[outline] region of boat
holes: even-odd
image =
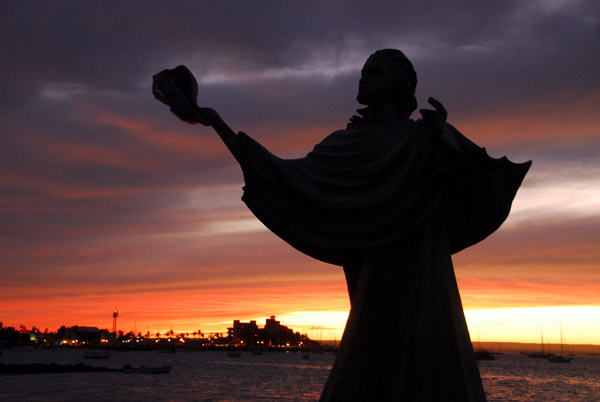
[[[550,353],[545,353],[541,352],[543,353],[530,353],[529,356],[531,358],[542,358],[546,359],[554,356],[554,354]]]
[[[568,363],[572,360],[571,359],[570,357],[566,357],[562,355],[553,355],[555,356],[551,356],[548,360],[549,362],[558,363]]]
[[[477,360],[495,360],[495,356],[487,350],[482,349],[474,352]]]
[[[477,360],[495,360],[495,356],[493,356],[490,352],[486,350],[481,348],[481,343],[479,337],[479,328],[478,330],[478,338],[477,342],[478,350],[474,351],[476,359]]]
[[[565,357],[563,354],[563,341],[562,324],[561,327],[561,351],[560,355],[557,355],[549,357],[548,360],[549,362],[558,363],[568,363],[572,360],[571,359],[570,357]]]
[[[530,358],[542,358],[547,359],[555,355],[551,353],[545,353],[544,350],[543,331],[541,327],[540,329],[541,339],[541,352],[537,352],[528,354]]]
[[[83,353],[83,358],[88,359],[109,359],[112,355],[111,351],[105,350],[100,350],[102,351],[97,350],[93,350],[91,351],[87,351]]]
[[[133,367],[127,363],[122,370],[125,373],[150,373],[154,374],[169,373],[172,366],[170,365],[166,366],[150,367],[143,366],[137,367]]]

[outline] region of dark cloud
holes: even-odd
[[[473,1],[447,4],[433,0],[408,5],[389,1],[363,3],[356,1],[314,2],[292,5],[274,1],[263,1],[258,4],[231,2],[178,2],[167,7],[159,1],[91,3],[77,7],[71,2],[50,2],[21,4],[14,2],[5,7],[2,21],[3,51],[13,62],[3,68],[35,81],[79,82],[99,88],[128,89],[146,67],[177,58],[195,62],[201,69],[219,68],[234,71],[296,66],[316,57],[340,58],[349,51],[368,53],[377,48],[394,44],[405,45],[410,56],[416,59],[427,58],[444,63],[443,71],[454,71],[472,79],[471,73],[492,68],[508,71],[515,70],[531,78],[567,71],[583,57],[598,59],[591,52],[581,53],[593,47],[597,24],[591,19],[597,9],[593,2],[580,2],[565,13],[519,11],[521,2],[498,2],[494,5]],[[593,71],[591,63],[579,67]],[[415,50],[427,52],[427,57]]]
[[[583,167],[594,168],[599,167],[598,155],[600,154],[600,136],[595,138],[570,138],[569,130],[573,130],[568,123],[565,123],[565,137],[557,139],[548,139],[532,141],[523,141],[519,143],[503,144],[494,148],[496,155],[509,155],[517,161],[522,161],[530,159],[535,161],[535,169],[540,170],[547,171],[555,169],[561,170],[565,166],[571,166],[578,165]]]

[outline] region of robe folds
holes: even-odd
[[[402,401],[417,402],[480,402],[486,399],[465,320],[450,255],[482,240],[498,228],[507,217],[514,197],[531,163],[515,164],[505,158],[493,159],[448,123],[440,136],[428,131],[422,121],[406,120],[386,124],[361,126],[335,132],[327,137],[302,159],[280,159],[245,134],[238,134],[242,147],[241,165],[245,181],[243,200],[249,208],[269,229],[298,250],[324,262],[343,266],[350,298],[351,309],[335,362],[321,396],[320,402]]]
[[[512,201],[531,163],[515,164],[505,158],[497,159],[489,157],[484,149],[475,145],[448,123],[442,137],[435,138],[428,134],[423,121],[406,120],[385,125],[361,126],[353,129],[337,131],[327,137],[302,159],[280,159],[242,132],[238,136],[242,144],[242,168],[246,185],[242,199],[253,213],[272,231],[299,251],[322,261],[343,266],[349,261],[354,261],[357,250],[363,251],[393,248],[428,222],[441,222],[447,234],[451,253],[455,253],[482,240],[498,228],[508,215]]]

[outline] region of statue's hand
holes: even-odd
[[[172,113],[182,120],[190,124],[200,124],[208,126],[211,125],[211,117],[217,113],[214,110],[206,108],[198,108],[197,101],[198,86],[194,77],[187,67],[181,65],[172,70],[166,69],[153,76],[153,82],[152,91],[156,99],[169,106]]]
[[[349,120],[346,127],[348,129],[350,129],[360,125],[364,120],[363,118],[357,115],[353,115]]]
[[[422,116],[426,129],[431,130],[436,136],[440,136],[443,132],[445,127],[447,116],[447,112],[445,108],[442,103],[435,99],[431,97],[427,100],[436,110],[423,109],[419,109]]]
[[[367,120],[368,112],[368,107],[364,108],[358,109],[357,110],[358,115],[353,115],[350,119],[348,123],[346,128],[349,129],[356,127],[362,124]]]

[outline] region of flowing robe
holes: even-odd
[[[504,158],[494,159],[448,124],[440,137],[428,132],[423,122],[408,119],[387,124],[365,125],[335,132],[327,137],[302,159],[280,159],[243,133],[238,134],[242,147],[241,165],[245,181],[243,200],[249,208],[269,229],[298,250],[322,261],[344,267],[351,303],[351,310],[337,357],[322,395],[321,401],[484,401],[485,397],[464,317],[450,255],[482,240],[498,228],[507,217],[514,197],[531,163],[515,164]]]

